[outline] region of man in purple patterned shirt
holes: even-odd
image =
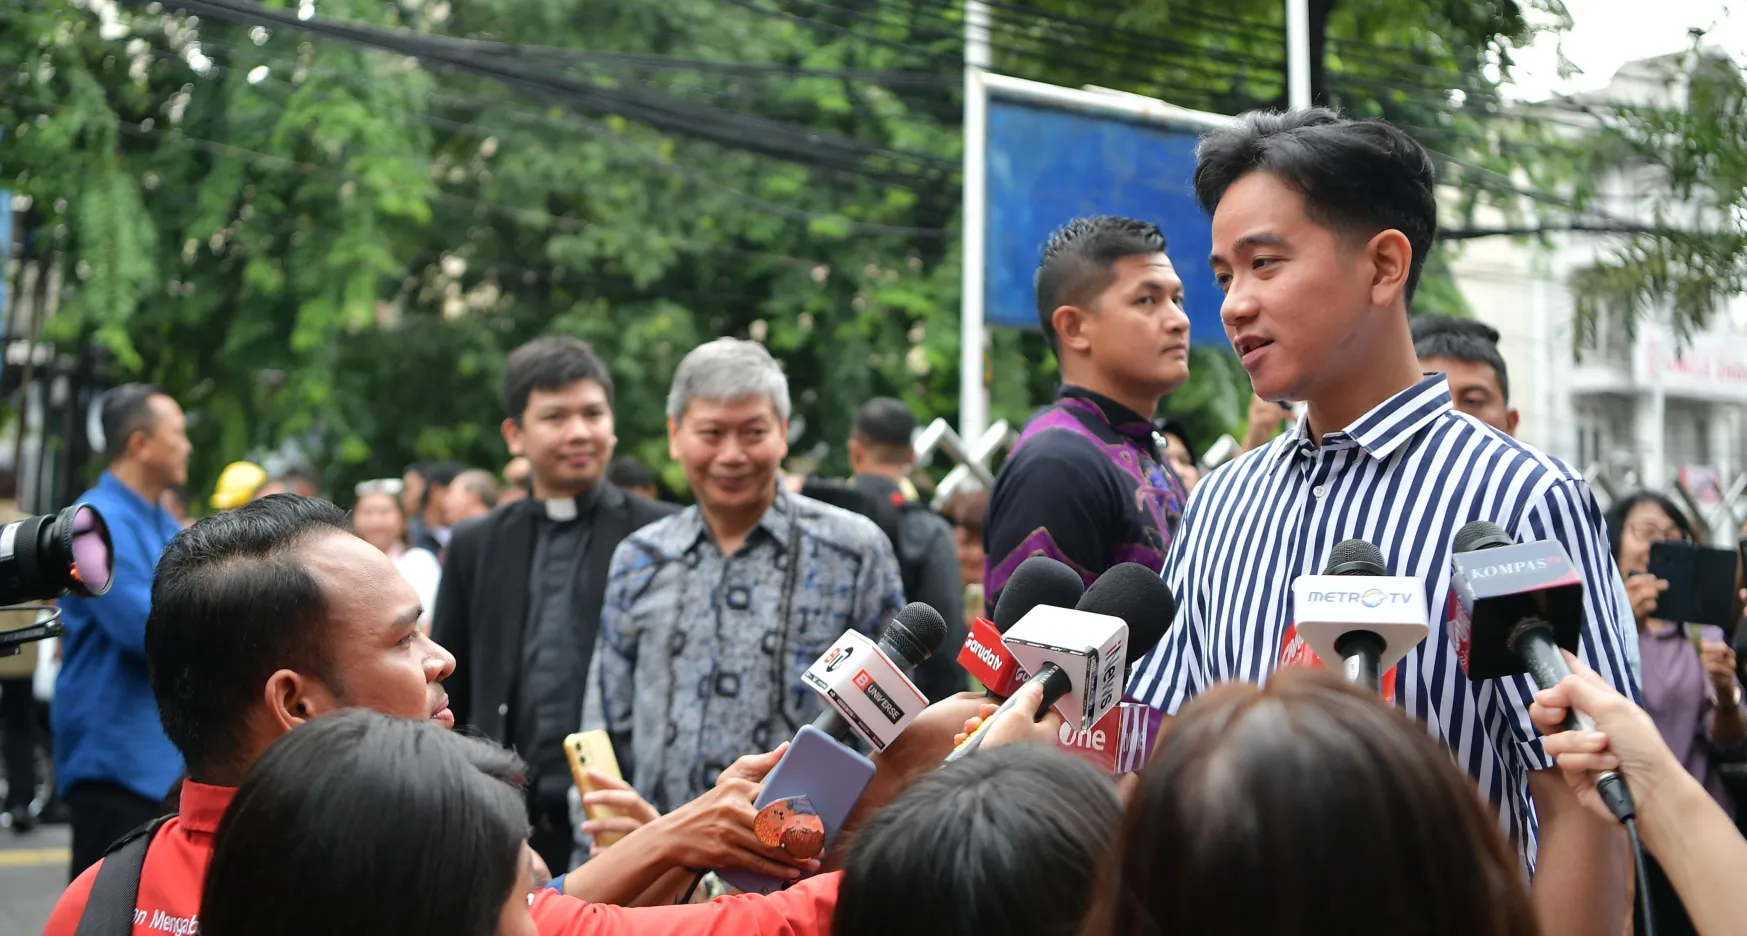
[[[1044,555],[1067,563],[1089,583],[1111,566],[1131,560],[1160,570],[1186,500],[1185,488],[1165,458],[1165,440],[1150,421],[1161,399],[1188,379],[1189,320],[1183,308],[1183,285],[1165,252],[1165,239],[1154,224],[1127,218],[1098,216],[1073,220],[1050,237],[1035,279],[1040,324],[1060,365],[1061,383],[1055,402],[1033,415],[995,481],[983,530],[986,554],[985,599],[990,610],[1016,567],[1029,556]]]

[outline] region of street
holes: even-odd
[[[64,824],[40,826],[26,835],[17,835],[8,830],[0,831],[0,936],[38,936],[66,883],[66,871],[69,859],[70,827]]]

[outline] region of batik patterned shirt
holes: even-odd
[[[1160,571],[1186,502],[1185,487],[1163,457],[1166,440],[1147,419],[1121,404],[1079,387],[1063,386],[1055,403],[1033,415],[999,473],[990,500],[984,526],[986,610],[991,610],[1013,571],[1027,558],[1038,554],[1062,561],[1078,572],[1088,584],[1113,565],[1132,561]]]
[[[772,750],[823,711],[820,699],[800,677],[845,631],[853,629],[873,637],[903,605],[900,571],[888,539],[871,519],[781,490],[742,546],[731,557],[721,554],[696,505],[644,528],[621,543],[613,555],[601,622],[600,675],[605,725],[622,743],[629,734],[630,779],[643,796],[665,812],[712,789],[720,772],[740,756]],[[784,598],[793,552],[799,552],[790,598]]]

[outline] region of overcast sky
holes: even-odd
[[[1564,0],[1574,22],[1573,28],[1559,37],[1544,35],[1532,46],[1515,54],[1514,87],[1506,92],[1521,99],[1536,100],[1554,93],[1569,93],[1603,88],[1618,68],[1629,61],[1685,50],[1689,45],[1688,28],[1709,28],[1707,43],[1727,49],[1739,63],[1747,64],[1747,0]],[[1557,75],[1557,50],[1562,42],[1565,57],[1584,72],[1564,80]]]

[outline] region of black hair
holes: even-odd
[[[428,507],[434,488],[446,487],[453,483],[465,469],[461,464],[451,461],[431,461],[423,464],[421,473],[425,482],[420,501],[420,509]]]
[[[1279,112],[1252,111],[1203,136],[1198,146],[1193,183],[1199,206],[1210,216],[1233,183],[1255,171],[1272,174],[1303,195],[1306,216],[1326,227],[1366,238],[1392,228],[1406,236],[1412,253],[1405,297],[1411,301],[1437,232],[1434,167],[1428,152],[1401,129],[1380,120],[1350,120],[1321,107]]]
[[[158,417],[149,404],[152,397],[165,395],[164,391],[157,386],[140,383],[131,383],[116,387],[104,394],[100,408],[100,420],[105,441],[104,456],[107,462],[112,464],[126,455],[131,437],[138,432],[150,433],[154,428]]]
[[[525,772],[516,755],[491,743],[448,731],[434,724],[355,709],[319,718],[280,737],[253,766],[218,826],[200,908],[200,932],[206,936],[376,936],[387,933],[418,933],[422,936],[491,936],[519,875],[528,823],[519,784]]]
[[[1416,315],[1409,320],[1417,357],[1421,359],[1440,358],[1488,366],[1494,370],[1503,399],[1509,401],[1509,383],[1506,365],[1498,349],[1499,335],[1497,330],[1479,321],[1436,315]]]
[[[901,452],[908,456],[912,449],[912,439],[917,422],[915,416],[908,406],[898,399],[887,397],[877,397],[863,404],[855,414],[852,426],[852,434],[868,445],[890,450],[895,455]]]
[[[579,381],[592,380],[603,388],[609,407],[613,403],[614,391],[612,379],[607,367],[588,343],[570,336],[549,335],[528,342],[515,349],[508,358],[502,384],[500,399],[506,418],[520,424],[532,393],[536,391],[555,391]]]
[[[1175,418],[1166,418],[1159,423],[1159,432],[1163,434],[1174,435],[1181,440],[1191,461],[1195,461],[1194,441],[1185,424]]]
[[[1446,749],[1406,715],[1328,672],[1301,668],[1284,668],[1261,688],[1239,682],[1215,686],[1173,719],[1129,800],[1121,830],[1105,860],[1086,932],[1106,936],[1149,936],[1163,932],[1216,936],[1384,936],[1405,927],[1422,936],[1532,936],[1538,930],[1520,860],[1499,832],[1496,818]]]
[[[1042,249],[1042,258],[1034,279],[1039,323],[1051,349],[1059,354],[1059,347],[1052,320],[1054,311],[1065,304],[1087,309],[1114,280],[1113,265],[1123,257],[1166,252],[1166,239],[1158,227],[1150,222],[1125,217],[1100,215],[1073,219],[1052,233]]]
[[[1002,933],[1011,936],[1068,936],[1079,932],[1089,905],[1099,862],[1117,828],[1121,812],[1112,782],[1086,763],[1046,746],[1018,744],[976,754],[919,779],[857,831],[850,843],[832,926],[837,936],[927,936],[974,933]]]
[[[147,670],[165,733],[183,755],[196,781],[215,769],[236,766],[246,752],[248,716],[259,704],[266,679],[277,669],[290,669],[328,680],[331,664],[326,644],[327,601],[322,588],[308,570],[298,550],[317,536],[349,532],[345,512],[327,501],[278,493],[202,519],[173,538],[157,563],[144,639]]]
[[[1659,507],[1690,542],[1696,542],[1698,538],[1692,521],[1671,499],[1659,493],[1643,490],[1638,490],[1624,495],[1613,502],[1604,515],[1611,555],[1618,561],[1626,520],[1632,510],[1641,504],[1652,503]],[[1622,570],[1622,575],[1627,572],[1644,570]]]
[[[648,465],[634,455],[623,454],[614,457],[609,463],[606,473],[608,481],[615,486],[623,489],[655,487],[656,482],[654,474]]]

